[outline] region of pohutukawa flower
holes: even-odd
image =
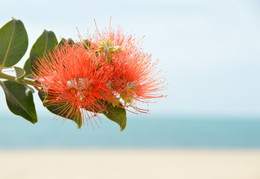
[[[136,102],[151,102],[150,99],[164,97],[164,96],[156,93],[164,88],[161,78],[156,69],[156,62],[152,62],[150,54],[144,53],[138,41],[132,36],[124,33],[120,30],[110,30],[102,33],[97,32],[95,36],[82,43],[68,44],[55,50],[39,60],[34,67],[35,69],[35,78],[39,83],[39,89],[48,95],[45,101],[50,105],[59,106],[59,115],[77,121],[81,120],[83,112],[86,120],[91,117],[86,110],[91,111],[95,114],[108,112],[107,108],[114,107],[128,109],[129,106],[136,112],[144,113],[148,110],[137,107]],[[125,125],[124,121],[120,121],[121,128]],[[116,114],[112,114],[114,117]]]
[[[151,55],[143,52],[141,46],[137,40],[131,35],[125,34],[120,30],[111,30],[100,33],[97,31],[96,35],[90,40],[90,44],[92,48],[96,49],[98,54],[103,58],[104,62],[110,65],[113,70],[113,74],[110,78],[108,82],[108,87],[111,91],[111,95],[109,101],[114,105],[118,105],[121,103],[126,107],[130,106],[134,109],[139,112],[147,112],[147,110],[138,108],[135,103],[136,101],[143,102],[150,102],[150,98],[160,98],[165,96],[156,93],[164,88],[162,80],[160,73],[156,70],[156,66],[157,62],[152,62]]]
[[[103,112],[104,108],[104,104],[103,102],[110,93],[110,89],[107,88],[107,83],[113,74],[113,70],[107,65],[102,63],[102,58],[96,55],[94,51],[87,51],[83,45],[77,44],[71,46],[65,43],[65,46],[58,48],[52,53],[50,53],[43,58],[39,59],[39,60],[34,67],[35,71],[34,75],[36,80],[41,83],[39,85],[40,90],[47,94],[48,98],[44,101],[50,105],[55,105],[60,106],[60,115],[66,118],[72,119],[75,121],[81,120],[82,114],[82,110],[86,109],[95,113]],[[90,118],[91,116],[85,110],[85,117]]]

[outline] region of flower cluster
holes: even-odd
[[[162,90],[163,86],[161,78],[156,71],[156,62],[151,62],[151,55],[143,52],[138,41],[131,35],[125,34],[120,30],[111,30],[101,33],[98,32],[89,39],[78,43],[72,44],[65,43],[65,45],[58,47],[51,53],[47,54],[42,58],[37,61],[34,67],[35,71],[34,74],[35,78],[39,83],[39,89],[43,92],[48,95],[45,102],[51,105],[58,105],[61,109],[61,115],[66,118],[71,118],[76,121],[82,116],[82,110],[87,116],[86,120],[92,117],[88,111],[95,113],[93,114],[103,113],[108,103],[115,107],[121,107],[128,110],[130,106],[135,111],[145,113],[147,110],[137,107],[136,102],[149,102],[149,98],[159,98],[164,96],[154,93]]]

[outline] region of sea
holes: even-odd
[[[0,149],[52,148],[101,148],[105,147],[120,148],[142,148],[146,147],[151,148],[244,148],[249,148],[251,149],[260,148],[260,118],[256,117],[251,117],[199,116],[193,116],[149,115],[134,115],[128,116],[128,124],[125,130],[121,132],[119,126],[115,123],[105,118],[101,120],[93,120],[91,125],[90,121],[79,130],[71,120],[55,119],[53,115],[49,115],[43,114],[39,116],[39,122],[34,125],[18,116],[4,114],[0,116]]]

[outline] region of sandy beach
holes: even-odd
[[[169,149],[53,149],[37,150],[0,150],[0,179],[7,179],[84,179],[145,179],[260,179],[260,150],[219,150]]]

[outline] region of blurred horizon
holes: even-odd
[[[100,121],[98,120],[89,122],[80,129],[77,129],[76,124],[70,120],[53,119],[54,115],[45,113],[41,115],[38,123],[32,124],[18,116],[10,118],[9,114],[0,118],[0,134],[0,149],[34,149],[43,148],[47,149],[62,148],[142,148],[170,148],[175,149],[182,148],[205,149],[210,149],[214,148],[221,149],[259,149],[260,145],[259,141],[260,135],[260,122],[257,118],[229,117],[185,117],[157,116],[141,115],[143,116],[130,115],[128,119],[128,124],[125,130],[121,132],[119,126],[115,123],[104,118]]]

